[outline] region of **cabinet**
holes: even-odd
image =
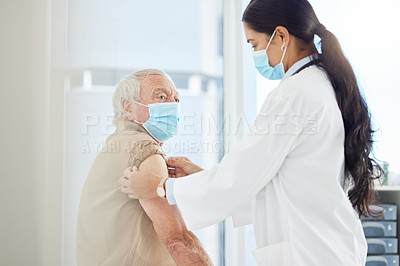
[[[378,202],[382,204],[393,204],[397,206],[397,214],[396,218],[392,212],[392,217],[386,217],[390,209],[388,208],[383,219],[388,219],[392,221],[379,221],[378,224],[372,221],[370,229],[369,226],[370,221],[363,221],[365,235],[368,235],[370,230],[377,232],[376,229],[383,229],[378,235],[384,235],[384,238],[367,238],[369,253],[369,258],[366,265],[371,266],[398,266],[399,263],[397,239],[399,239],[399,217],[400,195],[400,186],[377,186],[378,196]],[[386,246],[385,250],[379,250],[382,246]],[[392,254],[380,255],[373,255],[376,254],[382,254],[385,253],[390,253]],[[380,243],[384,240],[385,244]],[[377,225],[383,227],[381,228],[377,227]],[[395,232],[390,230],[395,229]]]
[[[381,203],[395,204],[398,208],[397,217],[397,237],[399,237],[399,225],[400,225],[399,221],[400,201],[400,186],[377,186],[378,196],[378,201]]]

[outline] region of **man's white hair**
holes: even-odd
[[[140,94],[141,84],[141,80],[146,77],[150,75],[160,75],[165,77],[173,83],[173,82],[169,75],[165,72],[161,70],[155,69],[146,69],[137,71],[130,74],[123,78],[118,84],[112,99],[114,114],[113,125],[119,120],[124,120],[125,116],[123,112],[122,100],[124,99],[138,101],[136,102],[141,102]]]

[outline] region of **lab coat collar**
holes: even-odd
[[[303,66],[308,63],[312,60],[312,56],[310,55],[298,61],[292,65],[284,75],[281,81],[281,83],[286,79],[293,75],[293,74]]]

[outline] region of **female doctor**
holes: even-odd
[[[373,179],[378,177],[372,173],[376,163],[370,156],[372,141],[371,119],[366,103],[361,96],[355,75],[335,36],[320,23],[311,5],[305,0],[252,0],[244,12],[242,19],[247,40],[252,46],[255,65],[261,75],[269,79],[282,79],[281,83],[267,96],[248,136],[239,142],[234,150],[224,156],[221,162],[208,170],[203,170],[185,158],[171,158],[166,162],[171,169],[170,176],[175,178],[162,177],[135,169],[127,169],[119,181],[123,186],[121,190],[133,198],[151,198],[165,195],[170,204],[177,204],[188,228],[192,230],[202,228],[222,221],[229,216],[233,217],[235,226],[253,222],[257,246],[254,255],[259,265],[335,265],[365,265],[367,248],[359,216],[354,209],[361,215],[371,214],[369,207],[374,201]],[[315,34],[321,38],[322,53],[318,53],[313,41]]]

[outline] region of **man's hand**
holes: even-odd
[[[168,157],[166,161],[168,168],[168,173],[170,178],[177,178],[185,176],[196,173],[203,170],[205,170],[195,164],[190,160],[186,157]]]
[[[162,179],[159,175],[152,173],[148,171],[141,171],[134,167],[131,169],[130,167],[124,170],[123,176],[119,179],[119,183],[122,185],[121,192],[128,194],[130,198],[137,199],[152,199],[158,197],[157,192],[157,187]]]

